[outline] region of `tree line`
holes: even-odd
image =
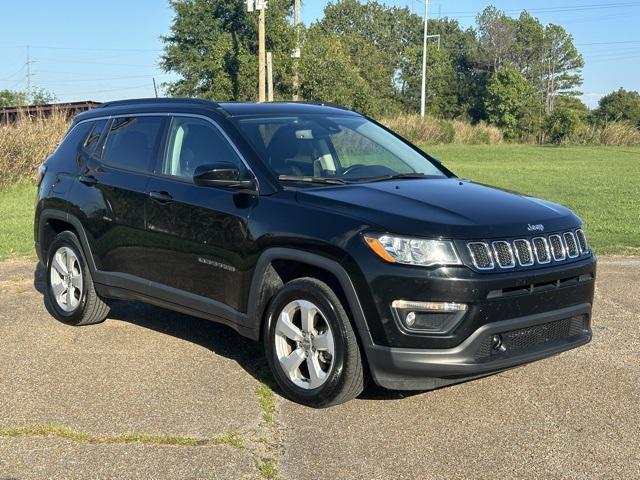
[[[429,115],[440,118],[490,123],[500,128],[509,140],[560,142],[581,127],[611,121],[629,121],[637,126],[640,119],[640,97],[637,92],[617,91],[603,98],[598,109],[592,113],[580,99],[584,61],[570,34],[561,25],[545,25],[525,10],[514,19],[491,5],[478,14],[474,27],[464,29],[457,20],[445,17],[429,20],[429,34],[439,35],[439,42],[431,38],[428,45],[426,109]],[[339,104],[378,118],[418,112],[420,104],[422,63],[423,18],[404,7],[389,6],[376,1],[344,0],[326,4],[323,17],[296,33],[291,21],[293,1],[289,0],[270,0],[267,12],[266,43],[273,56],[274,95],[277,100],[290,100],[295,92],[304,100]],[[217,100],[255,101],[257,88],[257,13],[247,13],[245,2],[229,0],[171,0],[171,6],[175,12],[170,34],[164,37],[165,50],[160,62],[164,70],[179,73],[180,79],[165,86],[171,95],[204,97]],[[291,57],[299,34],[302,55],[299,60]],[[294,92],[296,70],[299,78],[298,91]]]

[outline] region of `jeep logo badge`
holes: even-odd
[[[543,224],[539,224],[531,225],[533,224],[528,224],[527,226],[527,230],[530,231],[540,231],[540,232],[544,231],[544,226]]]

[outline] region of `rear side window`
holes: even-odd
[[[84,150],[88,153],[93,154],[102,135],[107,124],[107,120],[98,120],[92,124],[93,126],[83,145]]]
[[[166,117],[143,116],[139,117],[130,117],[116,118],[111,125],[103,150],[102,159],[105,163],[129,169],[150,171],[155,162],[159,143]]]

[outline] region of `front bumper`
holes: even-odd
[[[583,304],[486,324],[479,328],[457,347],[445,349],[423,349],[401,348],[372,345],[368,347],[367,356],[372,374],[376,383],[385,388],[401,390],[429,390],[483,376],[519,365],[541,359],[588,343],[592,336],[590,327],[591,303]],[[504,342],[498,349],[493,346],[493,335],[500,335]]]

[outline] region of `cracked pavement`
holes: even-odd
[[[0,479],[81,478],[275,478],[274,469],[260,468],[270,463],[284,479],[463,478],[640,478],[640,259],[613,259],[600,260],[593,322],[594,340],[588,346],[536,363],[468,383],[424,393],[390,392],[371,386],[359,399],[327,410],[314,410],[284,400],[276,390],[274,422],[265,421],[258,393],[266,366],[259,347],[222,325],[135,302],[115,302],[109,321],[96,326],[70,327],[56,322],[45,310],[40,292],[42,270],[31,260],[14,260],[0,263],[0,433]],[[199,446],[180,444],[187,440],[223,439],[233,434],[241,440],[242,446],[223,441]],[[128,434],[152,436],[146,441],[98,442],[95,438],[116,438]],[[11,436],[9,427],[24,428],[43,426],[43,433]],[[84,435],[88,440],[54,433],[56,425]]]

